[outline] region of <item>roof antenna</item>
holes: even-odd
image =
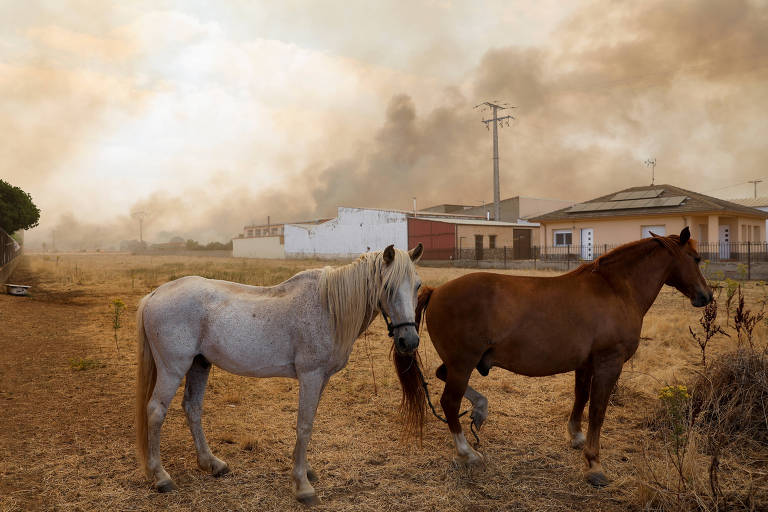
[[[654,186],[655,176],[656,157],[652,157],[645,160],[644,163],[646,166],[651,168],[652,174],[651,186]]]

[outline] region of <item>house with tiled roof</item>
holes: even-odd
[[[690,228],[692,236],[702,244],[716,244],[720,259],[730,259],[732,251],[739,251],[742,243],[766,243],[765,222],[768,217],[767,212],[666,184],[629,188],[528,219],[540,223],[540,238],[543,251],[558,251],[565,247],[572,247],[581,259],[590,260],[602,252],[600,248],[607,248],[649,236],[651,232],[661,235],[678,234],[686,225]]]

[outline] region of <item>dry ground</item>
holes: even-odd
[[[324,265],[316,261],[270,261],[117,255],[25,256],[12,281],[32,285],[30,298],[0,295],[0,510],[301,510],[293,497],[289,476],[297,400],[297,382],[286,379],[246,379],[214,369],[206,396],[204,424],[213,452],[228,462],[233,473],[217,480],[197,470],[194,449],[177,395],[164,426],[162,447],[165,465],[180,489],[164,496],[153,492],[136,465],[133,431],[135,352],[135,308],[140,297],[161,283],[190,273],[256,284],[274,284],[302,269]],[[347,367],[332,378],[319,406],[309,457],[321,480],[315,486],[323,503],[316,510],[640,510],[643,496],[638,483],[648,461],[657,468],[665,466],[665,450],[643,421],[657,407],[657,390],[667,383],[688,382],[699,368],[699,348],[688,338],[688,325],[695,325],[699,314],[681,294],[665,287],[646,319],[644,338],[636,356],[627,363],[602,432],[602,460],[614,484],[599,491],[583,482],[581,453],[567,447],[565,423],[571,404],[573,373],[533,380],[495,369],[485,378],[474,376],[471,384],[490,398],[490,415],[481,432],[482,450],[489,461],[484,469],[467,470],[452,465],[452,441],[445,426],[430,416],[422,447],[401,443],[397,413],[401,392],[388,357],[390,345],[380,318],[357,343]],[[752,462],[726,455],[722,463],[726,480],[731,473],[750,485],[765,485]],[[442,387],[432,375],[439,362],[424,329],[421,352],[435,401]],[[120,297],[128,307],[116,350],[110,315],[112,300]],[[435,285],[472,270],[419,268],[426,285]],[[752,284],[747,292],[752,303],[764,296],[763,286]],[[732,340],[714,339],[712,355],[734,345]]]

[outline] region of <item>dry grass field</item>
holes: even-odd
[[[297,382],[286,379],[246,379],[213,369],[207,394],[203,422],[213,452],[229,463],[232,473],[217,480],[197,469],[194,449],[181,406],[181,388],[169,411],[162,442],[164,463],[180,489],[164,496],[153,491],[136,465],[133,432],[136,304],[143,295],[164,282],[190,274],[260,285],[276,284],[303,269],[326,264],[318,261],[269,261],[157,256],[75,254],[25,256],[12,281],[32,285],[30,297],[0,296],[0,510],[301,510],[293,496],[289,474],[295,434]],[[649,483],[651,470],[661,480],[675,477],[667,446],[658,430],[648,426],[659,407],[658,391],[667,384],[690,384],[702,369],[699,348],[690,337],[687,326],[697,326],[700,313],[680,293],[665,287],[646,319],[640,349],[626,365],[608,412],[602,436],[602,462],[613,483],[600,491],[583,482],[581,453],[568,447],[565,423],[572,403],[573,373],[532,380],[494,368],[488,377],[473,376],[471,384],[489,397],[490,415],[480,434],[487,465],[469,470],[452,464],[453,446],[446,427],[430,415],[422,446],[402,443],[397,413],[400,397],[399,383],[389,360],[390,343],[380,317],[356,344],[347,367],[332,378],[320,404],[308,456],[320,479],[315,486],[322,501],[317,510],[349,511],[440,510],[620,511],[652,508],[655,489]],[[768,453],[749,445],[729,446],[720,456],[720,485],[754,510],[768,508]],[[433,376],[439,361],[424,329],[420,350],[434,401],[443,387]],[[692,480],[705,487],[711,457],[695,447],[685,463]],[[419,267],[424,283],[434,286],[472,270]],[[111,315],[115,298],[127,305],[116,347]],[[733,348],[735,340],[718,336],[711,342],[708,359]],[[747,284],[747,302],[753,306],[767,294],[761,284]],[[758,326],[758,338],[765,340],[765,326]]]

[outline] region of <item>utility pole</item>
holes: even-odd
[[[752,183],[754,186],[754,198],[757,198],[757,184],[763,181],[764,180],[750,180],[752,181],[748,181],[748,183]]]
[[[650,167],[652,171],[652,175],[651,186],[653,186],[655,181],[655,171],[656,161],[655,157],[651,157],[653,158],[645,159],[644,164],[648,167]]]
[[[143,221],[146,216],[146,212],[142,210],[143,211],[135,211],[131,213],[131,217],[138,219],[139,223],[139,227],[140,243],[143,247]]]
[[[499,117],[497,112],[510,108],[516,108],[485,101],[474,108],[485,106],[492,110],[492,118],[482,120],[488,130],[490,122],[493,124],[493,171],[494,193],[494,220],[500,221],[500,197],[499,174],[498,132],[498,126],[499,122],[505,122],[509,127],[509,120],[515,118],[510,115]]]

